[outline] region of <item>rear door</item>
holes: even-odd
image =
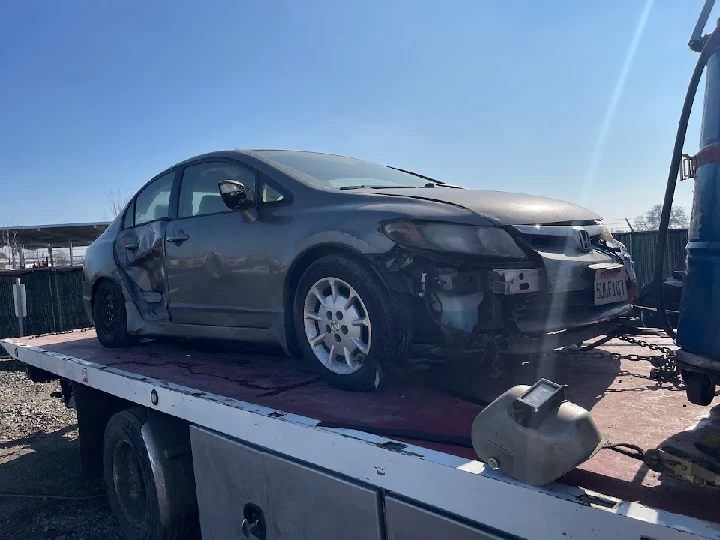
[[[179,191],[177,217],[168,229],[166,243],[169,301],[169,307],[173,323],[252,328],[270,328],[273,319],[269,310],[269,292],[268,287],[269,265],[265,227],[254,209],[244,212],[231,211],[223,204],[217,183],[223,180],[238,180],[255,193],[257,189],[259,175],[251,168],[236,161],[214,160],[188,165],[182,173]]]
[[[167,305],[164,240],[166,229],[173,213],[173,197],[175,182],[175,171],[171,171],[151,181],[138,193],[128,207],[123,217],[123,225],[115,243],[115,256],[122,275],[143,317],[149,320],[162,320],[168,318]]]

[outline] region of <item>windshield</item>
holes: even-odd
[[[424,187],[433,182],[426,179],[385,166],[342,156],[300,151],[286,151],[265,150],[255,152],[265,159],[289,171],[310,183],[324,188],[345,189],[359,187],[383,188],[404,187]]]

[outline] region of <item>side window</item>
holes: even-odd
[[[267,204],[278,203],[284,201],[285,195],[272,186],[265,182],[263,184],[261,196],[261,202]]]
[[[124,215],[122,228],[124,229],[132,227],[134,224],[134,213],[135,201],[133,200],[128,206]]]
[[[135,200],[135,225],[139,225],[163,218],[169,217],[169,204],[175,172],[170,172],[159,178],[144,188],[138,195]]]
[[[247,189],[256,190],[256,173],[251,169],[238,164],[225,162],[210,162],[186,167],[183,173],[180,191],[178,211],[178,218],[197,216],[230,211],[223,202],[219,191],[218,182],[225,180],[236,180],[242,182]]]

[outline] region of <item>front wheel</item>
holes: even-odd
[[[377,389],[382,381],[383,367],[402,361],[407,354],[412,340],[412,329],[406,307],[397,294],[389,290],[366,263],[344,255],[330,255],[319,259],[310,265],[301,278],[296,292],[294,306],[294,321],[297,338],[304,356],[331,384],[349,390]]]

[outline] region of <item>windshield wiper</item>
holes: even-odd
[[[351,190],[364,188],[365,189],[390,189],[413,188],[422,187],[420,186],[413,186],[391,185],[376,186],[370,185],[353,185],[349,186],[342,186],[337,189],[344,190]]]
[[[434,184],[426,184],[422,187],[434,187],[437,185],[444,187],[460,189],[466,189],[461,186],[454,185],[411,171],[387,165],[388,168],[409,174],[429,181]],[[419,187],[421,186],[412,186],[415,187]]]

